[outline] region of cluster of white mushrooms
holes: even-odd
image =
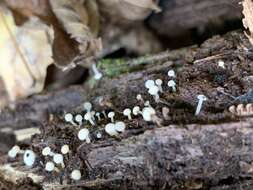
[[[84,141],[87,143],[91,143],[91,137],[90,132],[88,128],[82,126],[87,126],[87,122],[92,127],[101,125],[100,128],[103,127],[106,134],[113,137],[117,136],[125,131],[126,127],[126,123],[122,121],[118,121],[115,117],[115,112],[110,111],[107,115],[105,111],[99,112],[92,110],[92,104],[89,102],[85,102],[83,105],[85,112],[84,114],[78,114],[74,115],[70,113],[66,113],[64,117],[65,121],[69,123],[75,127],[78,131],[77,136],[80,141]],[[43,164],[46,172],[50,172],[57,171],[65,167],[64,161],[65,157],[70,151],[69,145],[65,144],[61,148],[57,154],[57,152],[53,152],[49,146],[43,148],[41,154],[48,159],[45,160],[50,160]],[[139,104],[144,106],[135,106],[132,108],[127,108],[123,110],[122,115],[126,117],[129,121],[136,117],[141,116],[144,121],[150,122],[155,120],[156,116],[156,112],[154,108],[150,105],[149,101],[144,101],[141,94],[137,94],[136,99],[141,103]],[[31,167],[34,165],[36,158],[36,154],[32,150],[28,150],[22,151],[19,146],[15,145],[8,153],[9,158],[15,158],[19,154],[23,154],[23,161],[26,166]],[[145,86],[148,90],[148,93],[153,96],[155,101],[158,102],[160,101],[159,93],[163,93],[165,88],[163,86],[164,82],[160,79],[154,80],[148,80],[145,82]],[[174,70],[168,70],[168,78],[167,85],[173,94],[177,91],[175,79],[176,79],[176,75]],[[203,95],[198,95],[198,99],[199,101],[196,110],[195,115],[198,115],[200,113],[203,102],[208,99]],[[76,180],[80,180],[82,175],[79,169],[74,169],[70,175],[71,179]],[[92,68],[96,76],[95,77],[97,81],[103,76],[97,69],[94,64]],[[102,139],[102,131],[95,133],[97,139]],[[101,124],[103,119],[108,124]]]

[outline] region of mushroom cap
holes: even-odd
[[[51,152],[51,148],[49,147],[45,147],[44,149],[43,147],[42,154],[44,156],[48,156]]]
[[[89,130],[85,128],[83,129],[82,129],[78,132],[78,136],[79,140],[83,141],[89,137]]]
[[[140,107],[139,106],[135,106],[132,111],[132,112],[134,115],[138,115],[140,112]]]
[[[65,114],[64,118],[66,122],[70,122],[73,121],[73,115],[70,113],[66,113],[68,114]]]
[[[207,99],[207,97],[205,95],[201,94],[196,97],[200,100],[202,100],[206,101]]]
[[[61,148],[61,153],[63,154],[67,154],[69,151],[70,150],[68,145],[63,145]]]
[[[155,83],[157,84],[155,85],[161,86],[163,83],[164,82],[160,79],[156,79]]]
[[[98,139],[102,138],[102,135],[99,131],[96,135],[96,136]]]
[[[157,95],[159,91],[159,88],[155,85],[150,88],[149,89],[148,93],[149,91],[149,94],[153,95]]]
[[[18,153],[19,153],[20,149],[20,147],[16,145],[15,146],[11,148],[8,152],[8,156],[11,158],[15,158]]]
[[[125,123],[121,121],[117,122],[116,121],[115,127],[116,131],[120,132],[124,132],[126,127]]]
[[[137,94],[136,99],[138,100],[142,100],[142,95],[141,94]]]
[[[169,77],[175,77],[176,75],[175,76],[175,71],[173,70],[169,70],[167,74]]]
[[[149,89],[150,88],[155,85],[155,84],[154,80],[147,80],[145,83],[145,87]]]
[[[105,129],[106,133],[110,135],[110,136],[114,136],[118,135],[118,132],[116,131],[115,124],[111,123],[108,123],[105,127]]]
[[[30,167],[34,164],[36,157],[35,153],[31,150],[26,150],[23,156],[23,160],[25,164],[25,165]]]
[[[81,174],[80,170],[73,170],[71,173],[71,179],[75,180],[76,181],[77,181],[81,179]]]
[[[123,115],[127,116],[131,114],[131,109],[128,108],[124,109],[123,114]]]
[[[61,154],[55,154],[53,157],[53,161],[57,164],[59,164],[63,163],[63,155]]]
[[[75,116],[75,120],[78,122],[82,122],[83,118],[82,115],[79,114]]]
[[[110,118],[115,116],[115,112],[109,112],[108,115],[109,119]]]
[[[54,170],[55,166],[53,162],[50,161],[46,163],[45,168],[46,171],[51,172]]]
[[[152,121],[152,115],[155,115],[156,114],[155,110],[151,107],[145,107],[144,109],[143,107],[142,113],[143,119],[146,121]]]
[[[100,116],[100,112],[96,112],[95,116],[96,114],[96,116]]]
[[[84,109],[88,112],[92,109],[92,104],[89,102],[85,102],[83,105]]]
[[[176,84],[174,80],[169,80],[167,85],[170,87],[172,87],[176,86]]]

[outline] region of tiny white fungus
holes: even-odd
[[[115,112],[110,112],[109,111],[108,116],[111,120],[112,124],[114,121]]]
[[[169,70],[167,74],[169,77],[176,78],[176,75],[174,70]]]
[[[10,149],[8,153],[8,156],[11,158],[15,158],[20,151],[20,147],[16,145]]]
[[[92,64],[92,69],[94,73],[94,79],[96,80],[100,80],[103,76],[101,72],[99,72],[96,66],[96,64]]]
[[[57,164],[62,164],[63,162],[63,155],[61,154],[55,154],[53,157],[53,161]]]
[[[89,102],[85,102],[83,105],[83,106],[85,110],[85,111],[90,112],[92,108],[92,104]]]
[[[64,117],[66,122],[70,123],[75,126],[77,126],[76,123],[74,123],[73,119],[73,115],[71,113],[67,113],[67,115],[66,113]]]
[[[100,113],[98,112],[95,114],[99,121],[101,120]]]
[[[84,119],[90,122],[91,125],[95,125],[94,121],[92,120],[92,116],[91,112],[87,112],[84,116]]]
[[[120,121],[121,122],[116,122],[115,127],[116,131],[119,132],[124,132],[126,127],[125,123]]]
[[[162,87],[163,81],[160,79],[156,79],[156,81],[155,82],[158,87],[160,92],[163,92],[163,88]]]
[[[132,111],[133,115],[137,115],[141,113],[140,111],[140,107],[139,106],[135,106]]]
[[[169,82],[168,80],[168,87],[171,87],[173,92],[176,92],[176,84],[174,80],[170,80]]]
[[[202,107],[203,102],[207,100],[207,97],[205,95],[201,94],[197,96],[198,101],[199,99],[198,104],[196,110],[195,115],[199,115],[200,112]]]
[[[105,129],[106,133],[110,135],[110,136],[114,136],[118,135],[118,132],[116,131],[115,124],[111,123],[108,123],[105,127]]]
[[[73,170],[71,173],[71,179],[75,180],[76,181],[77,181],[81,179],[81,174],[80,170]]]
[[[155,85],[155,84],[154,80],[148,80],[145,82],[145,86],[148,90],[149,89],[153,86]]]
[[[82,125],[83,118],[82,115],[78,114],[75,116],[75,121],[79,123],[79,125]]]
[[[45,147],[44,149],[43,147],[42,154],[43,156],[47,156],[50,155],[51,151],[51,148],[49,147]]]
[[[78,136],[79,140],[83,141],[89,138],[89,130],[85,128],[83,129],[81,129],[78,134]]]
[[[158,95],[159,91],[159,88],[155,85],[151,87],[150,87],[148,92],[149,92],[150,95],[154,96],[155,101],[158,102],[159,100],[159,93]]]
[[[131,120],[132,119],[131,114],[131,109],[127,108],[123,111],[123,115],[128,117],[128,120]]]
[[[34,164],[36,157],[35,153],[34,152],[30,150],[26,150],[23,156],[23,160],[25,164],[25,165],[30,167]]]
[[[155,110],[151,107],[145,107],[144,109],[143,107],[142,113],[143,119],[146,121],[152,121],[152,116],[156,114]]]
[[[96,135],[96,136],[98,139],[102,138],[102,135],[99,131]]]
[[[50,161],[46,163],[45,168],[46,171],[51,172],[55,169],[55,164],[52,162]]]
[[[225,69],[225,62],[221,60],[218,61],[218,66],[224,69]]]
[[[61,148],[61,153],[65,155],[66,154],[68,154],[70,150],[68,145],[63,145]]]

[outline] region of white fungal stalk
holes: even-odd
[[[102,115],[98,112],[95,114],[99,121],[101,121],[101,117],[99,116]]]
[[[101,72],[99,72],[96,66],[96,64],[93,64],[92,67],[93,73],[94,71],[94,76],[95,80],[100,80],[102,77],[103,76]]]
[[[92,119],[93,116],[92,116],[91,112],[87,112],[84,116],[84,119],[90,122],[90,124],[94,126],[95,124],[93,120]]]
[[[199,99],[198,104],[196,110],[195,115],[199,115],[200,112],[202,107],[203,102],[207,100],[207,97],[201,94],[197,96],[198,101]]]

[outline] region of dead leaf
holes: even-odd
[[[253,1],[251,0],[244,0],[242,3],[243,9],[242,14],[243,12],[244,17],[242,21],[244,26],[248,31],[250,33],[245,33],[247,37],[248,37],[252,45],[253,43]]]
[[[10,12],[0,12],[1,19],[0,22],[1,35],[0,40],[0,74],[3,80],[10,99],[11,101],[15,101],[16,99],[22,97],[26,97],[32,94],[40,92],[43,90],[47,67],[53,62],[52,58],[52,51],[51,49],[53,37],[53,30],[49,27],[41,22],[38,18],[34,17],[30,17],[30,20],[21,27],[17,27],[14,22],[14,20]]]
[[[153,11],[159,12],[161,10],[160,9],[157,4],[158,0],[137,0],[139,1],[133,0],[98,0],[98,2],[100,6],[101,11],[103,12],[110,17],[110,19],[117,23],[123,22],[129,20],[135,21],[138,20],[143,20]]]
[[[62,25],[65,30],[70,36],[73,39],[78,43],[78,47],[80,55],[84,60],[89,58],[94,57],[101,51],[102,47],[101,40],[96,38],[99,28],[99,20],[98,11],[95,2],[92,0],[86,0],[84,4],[80,1],[72,0],[50,0],[50,4],[55,15]],[[74,67],[76,63],[73,63],[62,68],[64,70]]]

